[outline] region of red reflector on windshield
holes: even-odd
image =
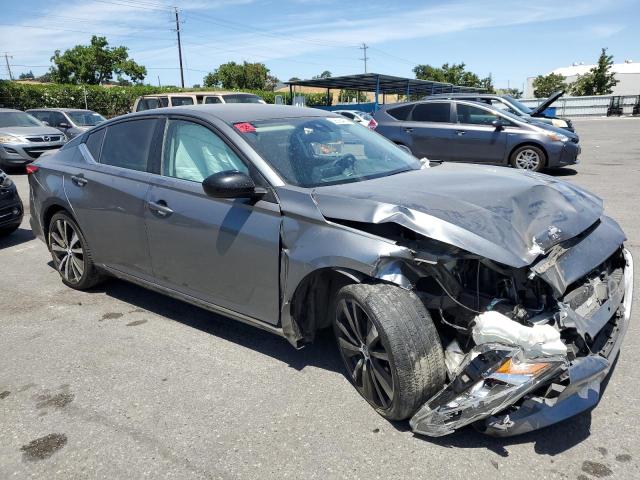
[[[256,132],[256,128],[251,124],[246,122],[241,122],[243,123],[238,123],[234,124],[235,128],[242,133],[251,133]]]
[[[39,167],[37,165],[29,164],[27,165],[26,166],[26,172],[27,174],[31,174],[36,173],[39,169]]]

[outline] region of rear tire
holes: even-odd
[[[515,149],[510,156],[510,162],[513,167],[517,169],[527,170],[537,172],[541,171],[546,166],[546,153],[540,148],[533,145],[524,145]]]
[[[402,420],[408,418],[444,385],[446,374],[443,352],[439,336],[427,310],[415,294],[399,287],[385,284],[372,285],[356,284],[343,287],[337,294],[334,330],[340,353],[347,370],[347,376],[358,392],[384,417],[390,420]]]
[[[60,275],[63,283],[72,288],[80,290],[90,289],[104,279],[94,265],[90,248],[80,228],[70,215],[65,212],[57,212],[52,217],[49,224],[47,243],[51,252],[54,266]]]

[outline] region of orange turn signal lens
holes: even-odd
[[[511,358],[504,362],[496,372],[496,373],[516,375],[535,375],[547,369],[550,365],[547,363],[514,363]]]

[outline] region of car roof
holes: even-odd
[[[94,111],[88,109],[66,108],[65,108],[43,107],[45,108],[34,108],[26,110],[26,112],[35,111],[51,111],[72,112],[92,112]]]
[[[125,117],[131,118],[141,116],[151,116],[159,114],[176,115],[182,114],[206,119],[215,118],[231,124],[246,121],[255,121],[284,118],[317,117],[338,117],[338,115],[328,111],[318,109],[303,107],[280,105],[258,104],[208,104],[161,108],[132,113],[116,118],[119,120]]]
[[[422,98],[425,100],[427,100],[432,97],[441,98],[468,98],[472,97],[477,98],[493,98],[498,97],[502,98],[504,96],[499,94],[477,93],[445,93],[441,94],[437,94]]]
[[[159,93],[143,95],[142,97],[152,97],[173,96],[196,95],[234,95],[244,95],[259,96],[252,93],[247,92],[227,91],[185,91],[183,92],[175,92]]]
[[[15,112],[23,112],[20,110],[16,109],[4,108],[0,108],[0,113]]]

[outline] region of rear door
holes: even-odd
[[[454,107],[457,120],[455,127],[451,149],[451,156],[450,160],[457,161],[480,163],[502,164],[506,161],[505,156],[508,134],[505,129],[498,129],[491,123],[499,119],[506,124],[510,122],[492,111],[481,106],[465,103],[455,102]]]
[[[453,131],[456,125],[452,122],[451,101],[430,101],[423,103],[417,103],[411,113],[410,120],[403,128],[408,133],[412,140],[411,151],[417,158],[426,157],[433,160],[449,160],[451,156],[451,142],[453,138]]]
[[[64,178],[64,188],[74,212],[92,250],[96,263],[103,264],[125,273],[147,279],[151,278],[151,264],[144,221],[145,200],[148,189],[151,167],[150,159],[160,144],[163,119],[146,117],[116,123],[92,132],[78,149],[85,158],[85,162],[79,161],[77,169],[71,168]]]
[[[201,181],[213,173],[236,170],[250,174],[258,184],[266,185],[237,149],[214,127],[186,117],[174,116],[167,121],[162,160],[162,176],[155,177],[148,194],[145,216],[154,273],[156,283],[212,304],[261,320],[275,324],[279,321],[279,297],[280,209],[274,198],[267,196],[259,200],[211,198],[203,192]]]

